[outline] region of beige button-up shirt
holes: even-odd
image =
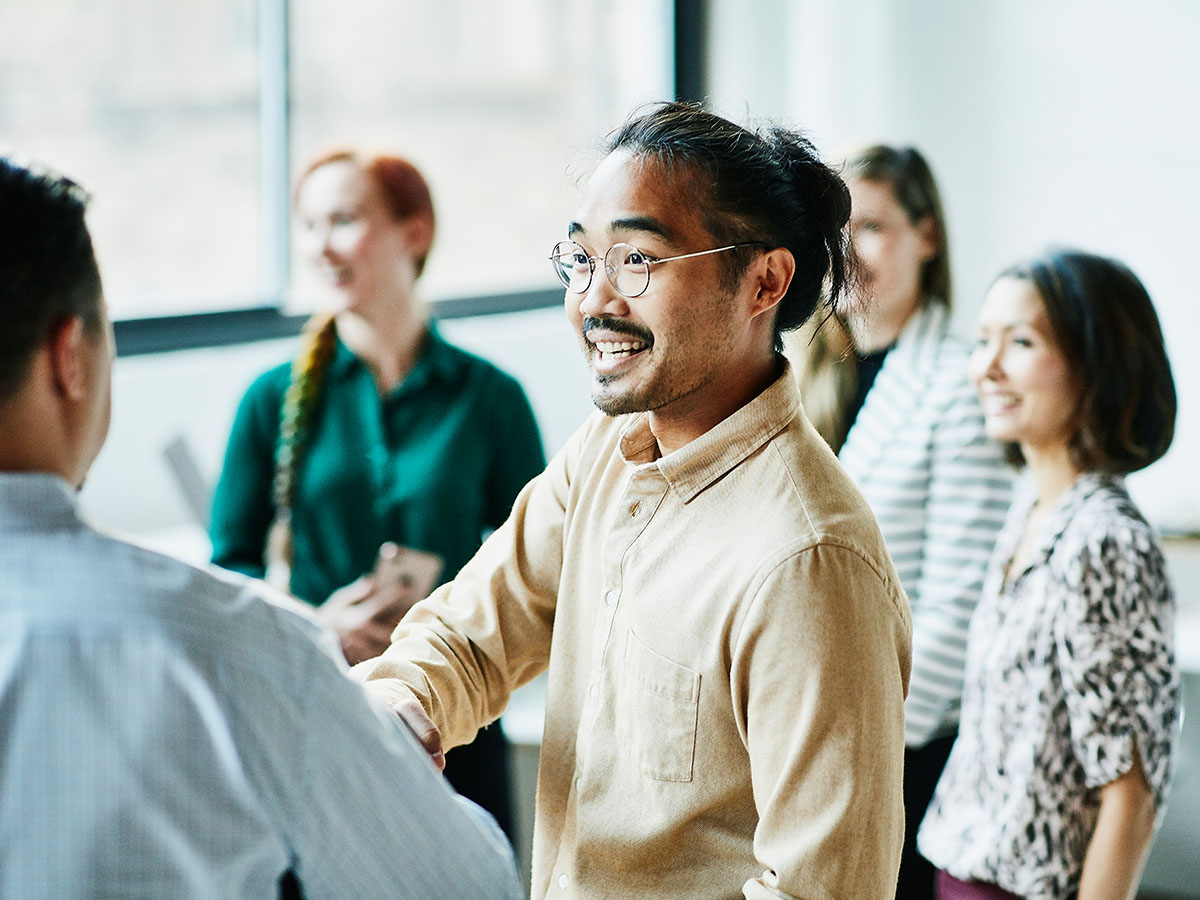
[[[464,742],[502,713],[512,691],[549,667],[546,716],[537,793],[532,892],[536,898],[892,898],[902,835],[903,706],[910,666],[909,608],[868,506],[804,415],[792,376],[786,373],[756,399],[686,447],[661,458],[645,414],[616,418],[593,415],[518,499],[511,516],[455,579],[413,609],[396,631],[391,649],[358,669],[390,701],[415,693],[440,729],[448,747]]]

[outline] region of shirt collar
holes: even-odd
[[[0,472],[0,529],[62,527],[77,523],[79,519],[77,492],[67,481],[56,475],[37,472]]]
[[[799,414],[801,407],[799,392],[789,362],[781,375],[762,393],[704,434],[678,450],[655,460],[657,444],[650,430],[648,413],[637,413],[622,431],[619,447],[625,461],[635,466],[648,464],[656,467],[671,486],[681,492],[684,502],[688,502],[711,484],[730,471],[787,427]]]
[[[1096,472],[1086,472],[1079,475],[1058,501],[1047,523],[1045,544],[1052,545],[1066,529],[1083,505],[1099,491],[1107,487],[1120,486],[1123,482],[1122,476]]]
[[[1096,472],[1087,472],[1078,476],[1059,499],[1036,539],[1033,551],[1030,555],[1027,569],[1046,561],[1060,538],[1074,519],[1082,506],[1100,490],[1108,488],[1123,489],[1123,477],[1118,475]],[[1031,480],[1024,485],[1024,495],[1021,499],[1022,514],[1019,518],[1022,527],[1031,512],[1036,501],[1036,488]],[[1011,560],[1020,539],[1021,526],[1012,531],[1004,550],[1005,558]]]
[[[932,366],[939,357],[935,347],[944,337],[949,329],[949,316],[947,308],[942,303],[929,299],[924,307],[911,317],[905,325],[893,346],[896,357],[906,359],[911,367],[926,368]]]
[[[453,381],[457,378],[463,365],[463,359],[453,346],[443,338],[433,322],[427,325],[427,335],[419,357],[412,370],[394,391],[393,395],[417,389],[434,380]],[[329,367],[329,377],[340,381],[366,371],[365,364],[342,341],[339,336],[335,345],[334,355]]]

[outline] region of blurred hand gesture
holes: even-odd
[[[436,555],[403,547],[389,542],[380,547],[374,571],[335,591],[317,610],[319,616],[339,634],[343,652],[349,664],[353,665],[381,654],[389,646],[392,632],[409,609],[431,591],[442,568],[442,559]]]

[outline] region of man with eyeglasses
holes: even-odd
[[[902,838],[903,705],[911,659],[909,609],[870,510],[804,415],[779,336],[815,312],[824,288],[835,301],[845,286],[844,231],[850,207],[847,189],[802,137],[777,128],[756,134],[694,106],[665,103],[638,114],[616,132],[567,234],[550,255],[588,365],[596,413],[520,496],[510,517],[454,581],[415,607],[395,632],[389,651],[357,670],[436,746],[460,744],[501,714],[513,690],[548,668],[547,706],[538,783],[532,885],[534,898],[892,898]]]

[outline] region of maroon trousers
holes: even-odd
[[[939,869],[935,877],[935,895],[938,900],[1022,900],[1022,898],[995,885],[976,881],[962,881]]]

